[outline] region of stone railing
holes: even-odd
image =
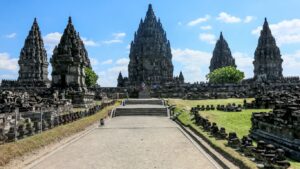
[[[36,112],[30,115],[28,114],[26,115],[22,123],[18,122],[16,127],[14,124],[9,127],[8,131],[5,131],[5,126],[0,125],[0,144],[2,143],[10,142],[39,133],[42,131],[48,130],[58,126],[66,124],[75,121],[84,117],[93,115],[94,114],[108,106],[112,105],[116,102],[115,101],[111,101],[109,102],[105,102],[100,105],[97,105],[91,108],[85,110],[79,111],[74,112],[72,111],[68,113],[62,114],[57,113],[55,110],[51,109],[44,110],[41,112]],[[5,123],[5,119],[0,117],[0,122],[1,122]]]

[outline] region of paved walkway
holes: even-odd
[[[88,134],[74,142],[56,151],[30,168],[39,169],[106,169],[209,169],[218,168],[214,161],[207,156],[204,152],[185,136],[174,122],[165,117],[131,116],[132,117],[123,116],[114,118],[107,122],[105,127],[97,128]]]

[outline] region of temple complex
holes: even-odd
[[[173,70],[172,57],[170,43],[167,39],[166,33],[163,28],[159,18],[157,19],[150,3],[148,9],[145,19],[141,19],[138,29],[134,36],[134,39],[131,43],[130,53],[129,55],[130,61],[128,67],[129,80],[131,85],[136,86],[142,83],[149,85],[154,85],[163,84],[169,82],[173,80]]]
[[[48,66],[49,64],[47,60],[47,53],[44,47],[44,46],[41,34],[36,18],[35,17],[33,24],[25,41],[24,47],[21,50],[19,60],[18,62],[20,67],[18,81],[20,85],[25,86],[33,86],[37,85],[42,86],[49,86],[50,80],[49,82],[48,75]]]
[[[275,39],[272,35],[269,25],[266,18],[263,25],[263,29],[261,31],[260,36],[258,41],[258,45],[255,52],[254,61],[253,63],[254,67],[254,80],[259,81],[269,81],[280,80],[283,78],[282,71],[282,65],[283,59],[281,58],[280,49],[277,47]]]
[[[224,38],[222,32],[220,33],[220,37],[217,42],[213,52],[213,55],[210,62],[210,68],[209,66],[210,72],[212,72],[216,69],[224,67],[229,66],[237,67],[235,63],[235,59],[233,58],[229,47],[228,44]]]
[[[48,61],[40,30],[36,18],[20,52],[19,65],[19,76],[17,80],[2,80],[0,87],[0,143],[14,141],[57,126],[62,125],[98,113],[103,109],[103,117],[132,116],[146,115],[151,116],[169,116],[176,120],[180,118],[181,113],[187,113],[188,105],[183,109],[170,104],[169,98],[176,98],[176,100],[193,100],[193,105],[198,100],[212,100],[211,105],[198,105],[192,108],[190,114],[186,114],[190,124],[194,123],[197,128],[217,139],[227,140],[226,149],[231,147],[245,157],[249,155],[252,161],[261,163],[264,159],[263,165],[267,166],[271,163],[278,165],[285,164],[284,150],[291,158],[300,161],[300,77],[283,77],[282,71],[282,58],[266,19],[260,34],[254,58],[254,77],[230,83],[217,83],[201,82],[189,83],[190,78],[198,79],[202,78],[189,76],[185,79],[183,73],[191,73],[189,69],[185,72],[180,71],[175,77],[173,73],[174,69],[172,61],[171,45],[160,21],[155,15],[150,3],[145,18],[141,20],[130,47],[128,71],[128,77],[124,77],[120,71],[117,80],[117,87],[101,87],[97,85],[86,86],[97,81],[95,73],[87,73],[87,68],[92,69],[88,54],[83,41],[74,26],[70,16],[59,43],[54,49],[50,62],[52,67],[51,80],[48,79]],[[216,123],[201,115],[200,111],[219,111],[240,113],[246,109],[257,109],[256,113],[252,113],[250,134],[245,136],[240,141],[236,132],[227,133],[224,127],[219,128]],[[228,66],[237,67],[228,44],[221,32],[212,54],[209,68],[210,72],[220,68]],[[104,108],[116,102],[107,100],[118,100],[124,99],[119,108],[112,111]],[[217,99],[241,100],[237,103],[230,103],[215,105],[222,100],[212,102]],[[261,154],[261,141],[268,143]],[[252,144],[252,139],[258,142],[258,146],[254,148]],[[100,119],[100,127],[104,125],[104,119]],[[280,149],[276,153],[273,144]],[[240,105],[245,97],[244,106]],[[267,113],[268,109],[273,109],[271,113]],[[192,130],[183,126],[183,130]]]

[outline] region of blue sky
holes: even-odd
[[[284,76],[299,76],[298,68],[300,64],[300,25],[299,0],[288,0],[284,1],[274,0],[245,0],[241,1],[231,0],[159,0],[128,0],[124,1],[118,0],[88,0],[84,1],[76,0],[53,0],[49,1],[31,0],[2,0],[0,4],[1,8],[0,13],[0,79],[18,79],[18,67],[17,63],[20,51],[24,44],[25,39],[32,24],[34,17],[37,17],[49,58],[51,57],[53,48],[57,43],[67,23],[68,16],[72,16],[73,23],[84,41],[95,71],[100,75],[99,83],[103,86],[116,86],[116,79],[119,71],[122,71],[123,75],[127,76],[127,69],[129,50],[129,45],[138,26],[140,19],[145,17],[148,5],[152,3],[156,16],[160,18],[172,47],[174,69],[174,75],[178,75],[180,70],[182,70],[187,82],[204,81],[207,73],[215,42],[221,30],[230,47],[239,69],[243,70],[248,78],[253,76],[253,67],[252,63],[260,29],[265,17],[267,17],[272,31],[280,48],[283,60]],[[49,77],[51,72],[50,66],[49,71]]]

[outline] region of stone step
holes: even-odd
[[[167,116],[167,108],[116,108],[115,112],[115,116],[136,116],[140,115],[151,116]]]
[[[124,100],[126,106],[127,105],[135,105],[139,104],[138,105],[142,104],[155,105],[163,105],[163,101],[159,99],[127,99],[129,100]]]

